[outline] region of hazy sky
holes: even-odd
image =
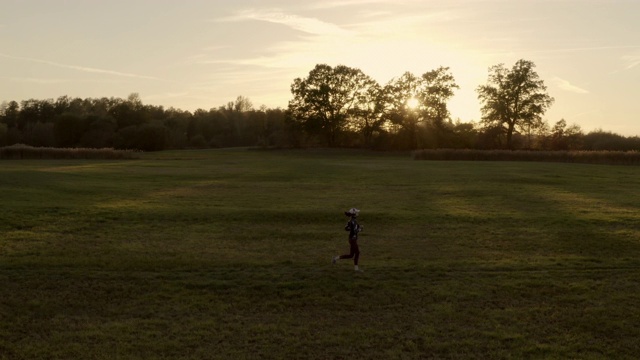
[[[465,121],[480,120],[476,88],[486,83],[489,67],[501,63],[510,68],[518,59],[532,60],[556,102],[544,117],[551,125],[563,118],[570,124],[579,124],[586,133],[599,128],[628,136],[640,134],[640,0],[305,0],[0,0],[0,101],[56,98],[62,95],[77,97],[125,97],[134,92],[139,93],[144,103],[189,110],[217,108],[241,95],[249,98],[255,106],[286,107],[291,96],[290,85],[295,77],[305,77],[316,64],[342,65],[358,68],[383,84],[407,71],[419,75],[442,66],[449,66],[460,88],[449,104],[452,116]]]

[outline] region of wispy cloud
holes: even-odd
[[[254,20],[280,24],[302,32],[318,35],[336,35],[349,33],[348,31],[335,24],[323,21],[316,18],[305,17],[293,14],[288,14],[280,10],[263,10],[252,9],[241,11],[232,16],[220,19],[217,21],[239,21]]]
[[[636,49],[640,48],[640,46],[636,45],[630,45],[626,46],[611,46],[589,47],[569,47],[554,49],[545,49],[525,51],[528,54],[553,54],[574,53],[583,52],[606,51],[617,50],[632,49]],[[515,53],[512,51],[508,51],[497,51],[490,54],[491,55],[512,55]],[[500,38],[492,39],[492,41],[499,41],[499,40],[516,42],[517,38],[513,37],[513,38],[506,37],[504,38]],[[632,67],[639,64],[636,63],[631,66]]]
[[[336,0],[328,1],[324,0],[310,5],[309,8],[316,9],[328,9],[345,7],[352,6],[379,5],[389,5],[395,7],[404,6],[413,4],[418,5],[429,4],[423,0]],[[452,4],[454,5],[467,4],[468,0],[464,1],[454,1],[443,2],[448,6]]]
[[[566,91],[575,93],[580,94],[585,94],[589,93],[589,91],[573,84],[566,80],[559,77],[553,77],[553,82],[561,89]]]
[[[317,9],[327,9],[343,7],[354,6],[370,5],[375,4],[388,4],[392,3],[397,6],[402,1],[394,0],[342,0],[338,1],[322,1],[317,3],[310,6],[310,8]]]
[[[57,78],[53,78],[21,77],[0,77],[0,79],[5,80],[10,82],[23,83],[27,83],[43,85],[51,85],[73,83],[112,84],[120,83],[124,80],[106,79],[97,80],[95,79],[83,79]]]
[[[398,13],[369,9],[356,14],[346,23],[336,24],[313,18],[296,15],[278,10],[243,10],[231,16],[213,21],[224,22],[249,21],[264,21],[281,24],[296,30],[303,31],[306,35],[293,39],[281,40],[277,39],[265,45],[260,51],[254,51],[250,54],[243,54],[212,56],[199,56],[191,58],[193,63],[223,66],[238,66],[269,71],[286,69],[293,74],[303,74],[318,63],[341,64],[359,67],[381,81],[386,81],[399,73],[406,71],[423,71],[446,62],[450,64],[449,57],[442,58],[446,45],[437,44],[429,37],[425,37],[423,29],[431,24],[447,22],[462,16],[449,11],[433,11],[422,13],[411,11],[405,11]],[[402,56],[405,61],[399,65],[382,59],[387,54]],[[381,59],[372,63],[371,59]]]
[[[30,83],[43,85],[52,84],[58,84],[72,82],[68,79],[56,78],[44,78],[22,77],[0,77],[2,79],[13,82],[26,83]]]
[[[191,95],[189,92],[185,91],[181,92],[170,92],[155,94],[148,95],[144,96],[145,101],[146,100],[162,100],[178,98],[183,98]]]
[[[636,67],[640,64],[640,57],[639,53],[634,55],[630,55],[624,56],[622,58],[625,63],[626,63],[625,70],[629,70]]]
[[[553,49],[534,51],[531,53],[562,53],[579,52],[592,51],[609,50],[634,49],[640,48],[640,46],[636,45],[625,45],[621,46],[611,46],[589,47],[579,47],[569,48]]]
[[[83,66],[63,64],[55,62],[39,59],[24,57],[13,56],[1,53],[0,52],[0,57],[16,60],[24,61],[43,64],[60,68],[70,69],[90,73],[94,73],[118,76],[132,78],[154,80],[162,80],[156,77],[127,73],[104,69],[95,68]]]

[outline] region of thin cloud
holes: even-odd
[[[611,46],[589,47],[562,48],[556,49],[546,49],[538,50],[526,51],[527,54],[548,54],[565,53],[584,52],[595,51],[608,50],[612,50],[635,49],[640,48],[640,46],[636,45],[624,45],[622,46]],[[486,55],[512,55],[515,53],[512,51],[497,51],[495,52],[489,53]],[[504,41],[516,41],[516,38],[496,38],[495,41],[501,40]],[[631,63],[631,67],[638,65],[638,63],[632,64]],[[627,58],[632,58],[630,57],[624,57]]]
[[[580,94],[586,94],[590,92],[587,90],[570,83],[570,82],[566,80],[559,77],[554,77],[553,80],[559,88],[566,91],[575,93]]]
[[[0,53],[0,57],[16,60],[26,61],[30,62],[43,64],[56,67],[75,70],[83,72],[92,73],[111,75],[122,77],[153,80],[162,80],[156,77],[147,76],[135,74],[95,68],[82,66],[62,64],[45,60],[23,57],[12,56],[6,54]]]
[[[23,83],[30,83],[44,85],[50,85],[72,83],[92,83],[109,84],[113,84],[122,82],[122,80],[106,80],[82,79],[54,78],[47,78],[25,77],[0,77],[0,79],[12,82]]]
[[[178,98],[183,98],[188,96],[191,94],[188,92],[165,92],[167,93],[155,94],[144,96],[145,100],[160,100]]]
[[[55,84],[68,83],[72,81],[68,79],[52,78],[43,78],[21,77],[23,78],[15,77],[0,77],[2,79],[13,82],[30,83],[45,85],[50,84]]]
[[[365,14],[366,21],[352,23],[349,27],[356,33],[366,36],[374,36],[376,38],[382,34],[400,39],[406,39],[410,33],[414,38],[424,38],[421,28],[427,25],[457,21],[461,20],[462,16],[449,11],[436,11],[427,13],[418,13],[402,14],[394,16],[383,13],[379,13],[375,15],[371,13]]]
[[[640,55],[630,55],[626,56],[621,57],[626,64],[625,69],[625,70],[629,70],[634,68],[640,65]]]
[[[630,45],[624,46],[611,46],[589,47],[568,48],[545,50],[535,51],[532,53],[554,53],[575,52],[592,51],[607,50],[630,49],[636,48],[640,48],[640,46],[636,45]]]
[[[341,28],[331,24],[327,27],[307,29],[308,35],[299,39],[271,43],[257,56],[239,56],[215,58],[200,57],[194,60],[199,64],[222,65],[231,65],[272,69],[286,69],[294,73],[302,73],[318,63],[342,63],[362,68],[371,58],[378,58],[383,54],[411,54],[403,70],[415,68],[422,69],[426,66],[432,66],[423,59],[439,58],[438,62],[447,60],[437,57],[443,53],[442,46],[436,45],[425,39],[420,30],[425,25],[449,21],[457,15],[447,11],[440,11],[422,14],[404,13],[394,16],[384,16],[380,13],[375,16],[357,20]],[[316,19],[312,19],[295,16],[288,17],[279,12],[261,11],[259,13],[244,11],[233,16],[217,21],[241,21],[249,19],[259,19],[265,21],[284,23],[291,27],[300,28],[301,19],[305,19],[305,24],[316,24]],[[367,68],[373,75],[384,81],[399,70],[390,67],[382,60]]]
[[[424,5],[426,1],[422,0],[336,0],[332,1],[321,1],[317,3],[310,6],[310,8],[315,9],[328,9],[344,7],[352,6],[375,5],[388,5],[396,7],[400,6],[413,4],[418,5]],[[467,3],[463,1],[463,5]],[[452,3],[456,4],[455,2]]]
[[[255,20],[284,25],[296,30],[311,34],[320,35],[341,35],[349,32],[335,24],[323,21],[316,18],[312,18],[300,16],[293,14],[288,14],[279,10],[253,10],[244,10],[233,16],[217,20],[220,21],[236,21]]]
[[[392,3],[398,5],[399,1],[395,0],[389,1],[391,0],[342,0],[340,1],[326,1],[320,2],[309,7],[315,9],[329,9],[341,7],[356,6],[375,4],[388,4]]]

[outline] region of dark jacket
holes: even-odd
[[[352,217],[350,221],[346,224],[345,229],[345,230],[350,232],[349,235],[349,239],[357,240],[358,236],[358,233],[362,230],[361,226],[357,223],[356,219]]]

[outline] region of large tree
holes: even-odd
[[[397,133],[404,133],[407,138],[403,141],[404,147],[413,148],[418,147],[418,130],[417,125],[420,121],[419,116],[420,112],[417,97],[416,97],[420,83],[420,79],[410,72],[405,72],[402,76],[393,79],[386,84],[384,88],[386,97],[385,116],[389,121]]]
[[[334,67],[324,64],[318,64],[309,73],[306,79],[296,78],[291,86],[293,97],[288,106],[289,115],[301,124],[308,133],[322,136],[328,146],[338,146],[339,134],[349,126],[349,120],[356,116],[361,116],[362,104],[363,99],[368,99],[367,92],[372,87],[376,85],[375,81],[358,69],[340,65]]]
[[[450,120],[450,113],[447,104],[454,94],[454,90],[459,88],[455,80],[448,67],[439,67],[439,68],[423,74],[420,79],[421,87],[416,95],[421,111],[421,117],[430,129],[431,136],[429,142],[431,147],[438,147],[444,145],[448,145],[447,140],[453,132],[453,125]]]
[[[504,64],[499,64],[490,68],[488,80],[486,85],[482,85],[477,88],[478,97],[483,104],[481,109],[482,115],[482,123],[488,128],[501,127],[506,134],[506,144],[507,148],[513,148],[512,140],[514,132],[524,128],[540,120],[545,111],[553,104],[554,99],[546,93],[547,88],[534,70],[535,65],[533,62],[521,59],[510,69],[505,68]]]
[[[422,117],[436,128],[442,127],[445,121],[450,120],[450,113],[446,104],[454,94],[454,89],[460,89],[456,82],[448,67],[442,67],[428,72],[422,75],[419,90],[416,95],[422,110]]]
[[[421,123],[431,127],[439,134],[445,125],[446,121],[450,120],[450,113],[446,104],[454,94],[454,90],[459,88],[448,67],[440,67],[440,68],[427,72],[418,77],[409,72],[405,72],[402,76],[389,82],[385,88],[387,95],[387,114],[391,122],[401,126],[408,134],[411,142],[410,147],[419,147],[418,125]]]
[[[384,132],[383,127],[386,120],[384,116],[384,111],[386,103],[386,98],[384,90],[378,83],[372,83],[359,94],[356,103],[350,114],[352,118],[350,122],[354,129],[363,135],[364,144],[369,147],[373,145],[374,134]]]
[[[6,124],[8,128],[17,126],[18,120],[20,113],[20,105],[15,101],[11,101],[9,102],[3,102],[0,106],[0,122]]]

